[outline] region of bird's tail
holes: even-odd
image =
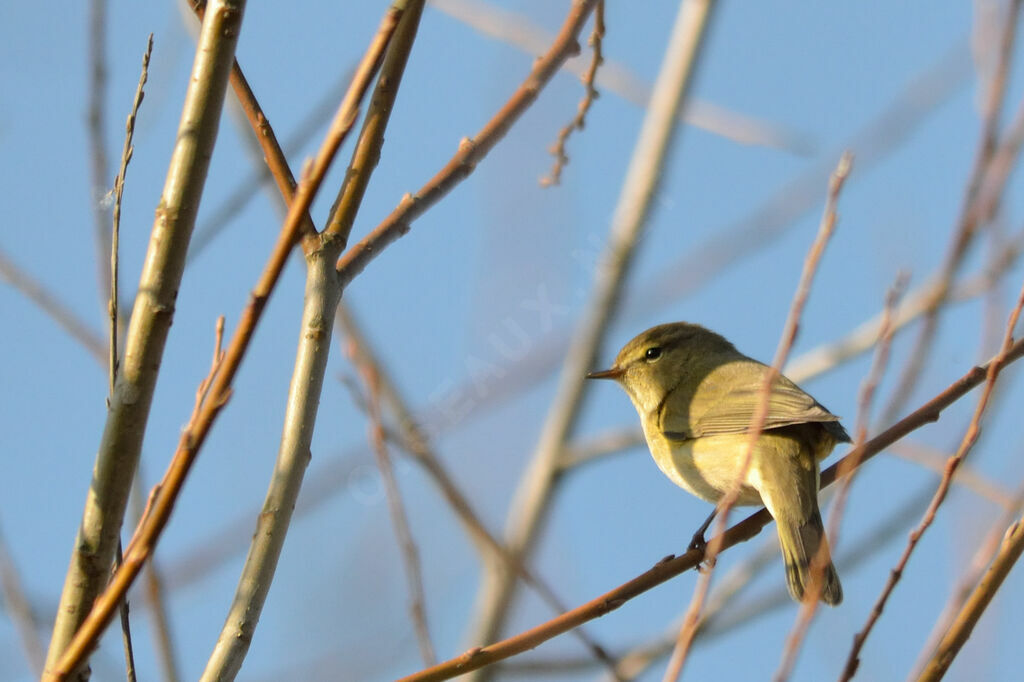
[[[817,581],[820,585],[820,599],[824,603],[834,606],[842,602],[843,594],[839,578],[830,556],[828,544],[819,510],[815,508],[810,516],[802,521],[797,521],[786,519],[776,519],[781,548],[785,565],[788,589],[793,598],[798,601],[802,601],[806,592],[812,587],[812,581]],[[813,575],[816,568],[819,576]]]

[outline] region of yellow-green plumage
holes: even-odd
[[[630,341],[619,353],[612,369],[591,375],[596,378],[614,378],[625,388],[640,416],[647,443],[657,465],[669,479],[692,494],[716,504],[733,485],[740,473],[749,438],[749,429],[769,367],[745,356],[720,335],[692,323],[670,323],[651,328]],[[849,442],[849,437],[835,416],[784,376],[777,376],[771,388],[764,430],[753,449],[737,505],[765,505],[775,519],[784,558],[789,592],[800,601],[809,582],[810,562],[822,546],[824,565],[821,600],[834,606],[843,599],[840,582],[830,558],[818,505],[818,462],[826,457],[838,442]]]

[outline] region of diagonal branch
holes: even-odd
[[[647,571],[628,582],[558,617],[504,640],[482,647],[476,647],[455,658],[402,678],[399,682],[428,682],[452,678],[534,648],[547,641],[584,623],[607,614],[621,606],[626,602],[686,571],[697,567],[703,559],[703,551],[691,550],[680,556],[668,556]],[[1013,344],[1005,354],[1001,354],[985,365],[975,367],[923,405],[822,472],[821,483],[823,488],[835,482],[838,472],[854,461],[859,461],[861,466],[875,455],[915,430],[939,419],[943,411],[985,380],[992,363],[998,360],[1004,367],[1024,356],[1024,338]],[[766,509],[762,508],[731,527],[721,536],[722,551],[756,536],[772,519]]]
[[[900,579],[910,557],[921,538],[933,522],[938,509],[945,499],[957,468],[971,450],[980,434],[980,424],[1001,371],[1010,361],[1011,353],[1021,342],[1013,343],[1013,333],[1024,305],[1024,285],[1022,288],[1018,300],[1009,317],[1001,351],[988,365],[985,372],[985,387],[976,405],[974,413],[956,453],[947,461],[942,478],[929,506],[917,527],[912,531],[902,554],[892,571],[863,628],[856,634],[840,679],[845,682],[855,675],[860,661],[859,656],[865,642],[879,618],[889,598]]]
[[[405,195],[396,209],[365,237],[347,250],[338,263],[339,276],[343,289],[357,275],[387,246],[408,232],[412,223],[469,175],[533,102],[564,61],[578,49],[577,38],[587,17],[598,0],[575,0],[559,34],[549,51],[537,61],[527,78],[502,108],[474,138],[465,138],[460,142],[458,151],[446,165],[414,195]]]
[[[184,265],[184,261],[216,136],[229,70],[241,24],[245,0],[220,0],[209,21],[204,22],[186,97],[176,143],[153,228],[126,341],[124,359],[113,394],[82,519],[60,601],[46,666],[55,666],[86,617],[99,591],[106,584],[138,459]],[[87,680],[89,670],[82,668],[75,677]]]

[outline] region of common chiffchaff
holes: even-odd
[[[680,322],[660,325],[641,333],[622,348],[611,369],[591,373],[587,377],[614,379],[623,386],[638,411],[650,452],[661,471],[674,483],[698,497],[716,503],[739,481],[748,445],[752,418],[758,404],[763,383],[770,368],[740,353],[723,337],[698,325]],[[842,602],[842,587],[830,557],[818,504],[819,463],[838,443],[851,441],[836,417],[786,377],[779,375],[771,386],[765,426],[752,451],[736,505],[765,505],[776,521],[790,594],[799,602],[811,580],[812,560],[823,566],[820,600],[833,606]],[[695,543],[702,542],[710,517],[695,536]]]

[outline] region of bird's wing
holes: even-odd
[[[752,360],[745,360],[718,366],[698,382],[696,389],[683,389],[679,387],[670,391],[661,407],[661,425],[663,434],[672,439],[686,439],[728,433],[740,433],[748,431],[755,411],[759,402],[762,383],[769,368]],[[767,414],[764,426],[765,430],[806,422],[837,422],[839,418],[829,412],[809,395],[784,376],[778,375],[770,390]]]

